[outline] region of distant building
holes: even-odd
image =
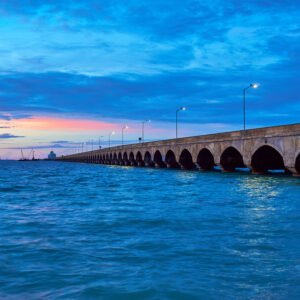
[[[56,159],[56,155],[52,150],[48,156],[48,160],[49,159],[51,160]]]

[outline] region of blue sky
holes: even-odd
[[[58,152],[72,145],[107,135],[110,130],[116,130],[115,141],[120,140],[120,127],[124,124],[129,124],[127,138],[135,141],[140,134],[140,121],[151,118],[147,139],[169,138],[174,136],[175,109],[185,105],[188,111],[180,113],[180,128],[182,136],[240,129],[242,124],[242,89],[252,83],[258,83],[260,88],[247,90],[247,128],[269,126],[299,122],[300,106],[298,92],[300,84],[300,5],[299,1],[278,1],[272,0],[230,1],[109,1],[79,0],[75,1],[37,0],[9,0],[0,2],[0,139],[2,156],[13,157],[15,148],[23,147],[50,148],[59,145]],[[82,123],[83,129],[73,128],[74,120]],[[85,124],[91,120],[99,123],[94,130],[93,123]],[[43,125],[37,127],[38,120],[43,120]],[[52,124],[63,124],[61,129]],[[51,143],[60,140],[68,143]]]

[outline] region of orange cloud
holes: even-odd
[[[65,130],[88,131],[109,130],[115,128],[116,124],[98,121],[84,120],[68,119],[56,118],[36,117],[32,117],[34,118],[14,120],[14,124],[17,128],[35,130]]]

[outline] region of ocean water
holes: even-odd
[[[289,176],[258,176],[246,174],[156,169],[54,162],[18,162],[0,161],[0,299],[7,299],[300,299],[300,180]]]

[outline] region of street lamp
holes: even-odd
[[[128,129],[128,126],[127,125],[123,127],[122,130],[122,145],[123,147],[123,142],[124,138],[123,140],[124,134],[124,129]]]
[[[115,133],[115,131],[113,131],[109,133],[109,149],[110,147],[110,141],[111,135],[114,135]]]
[[[150,120],[146,120],[142,122],[142,140],[144,144],[144,124],[147,122],[148,123],[152,122]]]
[[[246,115],[246,101],[245,103],[246,90],[250,88],[255,88],[255,90],[258,86],[258,84],[250,84],[249,86],[243,89],[243,107],[244,123],[244,133],[245,135]]]
[[[176,110],[176,140],[178,136],[178,113],[180,110],[185,111],[186,109],[186,107],[182,107]]]

